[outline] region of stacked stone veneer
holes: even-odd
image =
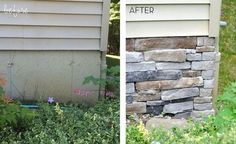
[[[220,56],[215,47],[216,42],[214,38],[202,37],[183,37],[173,38],[157,38],[135,39],[127,39],[126,68],[126,75],[127,87],[126,92],[127,110],[127,114],[138,113],[147,113],[157,115],[164,114],[172,116],[175,118],[186,118],[190,116],[196,119],[213,114],[214,112],[212,104],[212,95],[215,84],[215,80],[216,64],[219,60],[219,56]]]

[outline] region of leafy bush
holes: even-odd
[[[19,103],[4,95],[4,92],[2,88],[0,86],[0,130],[1,130],[6,126],[8,126],[12,128],[16,131],[23,131],[28,128],[35,116],[35,114],[34,112],[30,110],[25,108],[21,108]]]
[[[118,101],[114,100],[108,101],[100,101],[93,107],[89,107],[82,105],[74,105],[70,104],[60,107],[59,104],[55,105],[47,104],[40,104],[40,109],[37,110],[37,115],[27,130],[23,132],[18,133],[9,127],[5,127],[0,134],[0,138],[3,143],[29,144],[33,143],[46,144],[59,144],[57,143],[65,144],[69,144],[73,143],[80,144],[108,144],[112,143],[117,144],[119,143],[119,105]]]
[[[94,76],[90,76],[86,77],[83,83],[84,84],[89,84],[91,83],[95,85],[99,85],[106,90],[104,91],[107,92],[114,92],[114,93],[115,96],[119,96],[120,88],[119,90],[120,84],[120,68],[119,66],[115,66],[104,70],[103,72],[106,73],[107,77],[108,78],[95,78]],[[106,97],[106,92],[105,95]]]

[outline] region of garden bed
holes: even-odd
[[[88,144],[102,144],[119,143],[119,101],[115,99],[105,99],[107,100],[100,101],[93,107],[89,107],[85,105],[65,104],[51,103],[53,104],[46,103],[42,103],[38,104],[38,109],[30,110],[26,108],[12,107],[13,117],[6,115],[5,117],[9,118],[6,123],[0,127],[1,131],[0,135],[1,143],[15,143],[19,144],[32,143],[49,143],[47,144],[56,143],[61,143],[65,144],[69,143]]]

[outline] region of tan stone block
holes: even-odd
[[[165,89],[182,88],[193,87],[197,86],[201,86],[203,85],[203,81],[202,77],[197,77],[193,78],[182,78],[178,80],[169,80],[157,81],[141,82],[136,83],[136,89],[139,90],[156,89]]]
[[[133,39],[126,39],[126,51],[134,51],[135,44],[135,40]]]
[[[139,101],[137,102],[144,101],[154,101],[159,100],[161,99],[161,95],[160,91],[154,90],[141,90],[143,91],[139,91],[137,94],[133,95],[134,102],[135,101]]]
[[[129,114],[140,113],[146,113],[146,103],[144,102],[135,102],[131,104],[127,104],[126,107],[126,111],[129,116]]]
[[[213,46],[201,46],[203,47],[198,47],[196,48],[196,52],[213,52],[217,49]]]
[[[144,52],[144,57],[146,61],[151,61],[168,62],[184,62],[186,59],[186,51],[182,49],[177,49],[179,50],[155,50]]]
[[[135,50],[140,51],[150,50],[157,49],[161,49],[166,48],[175,49],[182,48],[189,49],[193,48],[195,49],[197,44],[197,40],[196,37],[182,37],[180,38],[157,38],[141,39],[137,39],[135,42]]]
[[[182,76],[185,77],[196,77],[201,76],[201,71],[200,71],[187,70],[183,71]]]

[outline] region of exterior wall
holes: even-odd
[[[127,0],[126,5],[126,13],[127,17],[126,21],[127,25],[127,38],[159,37],[184,36],[203,36],[218,37],[219,33],[219,29],[220,11],[221,0],[159,0]]]
[[[103,1],[94,0],[60,1],[39,1],[31,0],[27,1],[19,0],[18,1],[12,0],[2,0],[0,3],[1,7],[0,8],[0,30],[3,31],[0,35],[0,49],[5,50],[98,50],[102,49],[100,44],[101,38],[107,39],[107,37],[102,36],[101,29],[105,30],[103,23],[104,24],[109,22],[103,22],[103,9]],[[18,13],[15,15],[8,13],[7,10],[13,8],[18,9],[27,9],[27,13]]]
[[[0,81],[5,81],[5,84],[1,86],[3,86],[5,90],[7,95],[17,99],[31,100],[46,99],[50,96],[55,98],[57,101],[64,102],[72,101],[75,102],[84,102],[93,103],[97,101],[99,94],[99,86],[89,85],[83,85],[84,78],[91,75],[95,77],[100,77],[101,57],[101,53],[98,51],[31,51],[0,51]],[[85,92],[90,92],[86,96]],[[80,92],[77,90],[81,90]]]
[[[27,0],[1,0],[0,3],[0,80],[0,86],[4,87],[5,91],[10,97],[27,100],[33,100],[41,98],[45,99],[49,96],[55,97],[59,101],[64,102],[69,101],[94,103],[102,95],[100,86],[88,85],[82,85],[85,76],[104,77],[106,76],[100,72],[106,67],[106,61],[105,57],[107,49],[110,0],[55,0],[51,1]],[[15,13],[14,10],[19,12]]]
[[[127,47],[126,60],[127,64],[126,68],[127,94],[127,114],[137,113],[158,115],[162,114],[169,115],[175,118],[185,118],[191,116],[196,119],[200,119],[202,116],[206,116],[214,113],[212,102],[213,89],[215,88],[215,78],[216,66],[219,60],[219,54],[216,48],[216,43],[214,38],[204,37],[170,37],[166,38],[135,38],[127,39]]]

